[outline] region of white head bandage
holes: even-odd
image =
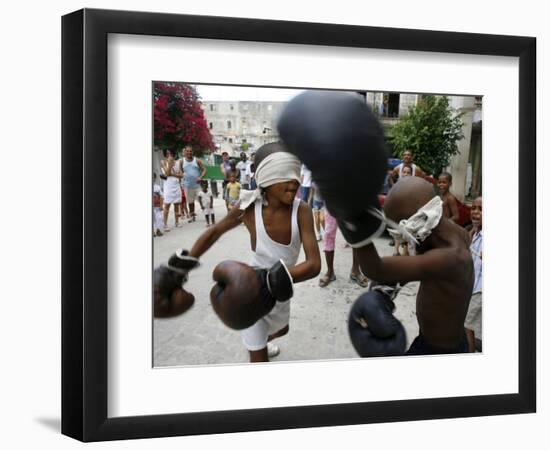
[[[261,198],[262,193],[261,189],[282,182],[286,182],[292,180],[301,181],[300,176],[300,172],[301,164],[300,160],[290,153],[286,152],[274,152],[263,159],[256,169],[255,173],[255,177],[258,188],[252,191],[241,190],[239,209],[244,210],[258,198]]]
[[[434,197],[409,218],[401,220],[398,225],[386,218],[386,222],[389,226],[388,231],[398,241],[418,244],[426,239],[430,235],[432,231],[439,223],[442,216],[442,208],[443,204],[441,198],[437,196]]]

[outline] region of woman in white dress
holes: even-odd
[[[168,217],[171,203],[174,205],[175,226],[179,227],[180,206],[182,202],[182,197],[180,183],[183,173],[180,162],[174,159],[174,154],[169,150],[165,150],[165,159],[161,160],[160,164],[162,173],[166,177],[163,188],[164,194],[164,209],[163,213],[164,223],[164,231],[170,231],[168,224]]]

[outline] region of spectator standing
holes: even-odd
[[[474,286],[465,321],[466,336],[468,341],[469,352],[473,352],[477,349],[481,352],[482,332],[482,291],[483,277],[482,264],[483,242],[482,219],[482,197],[478,197],[473,202],[471,210],[471,214],[472,228],[470,232],[471,241],[470,248],[474,266]],[[476,345],[476,341],[479,341],[479,345]]]
[[[247,172],[250,182],[250,190],[254,190],[257,189],[257,185],[255,177],[255,165],[254,161],[255,153],[251,153],[251,156],[247,170]]]
[[[162,191],[160,186],[157,181],[157,174],[153,172],[153,237],[163,235],[162,231],[164,228],[164,224],[162,212]]]
[[[205,175],[206,173],[206,169],[201,161],[194,157],[192,147],[188,145],[184,147],[184,156],[182,160],[183,182],[190,217],[189,222],[194,222],[196,218],[195,207],[195,202],[197,195],[200,190],[200,183]]]
[[[240,154],[240,161],[236,164],[236,168],[239,170],[240,176],[239,183],[241,184],[241,188],[246,190],[250,190],[250,182],[248,170],[249,166],[249,162],[246,160],[248,159],[246,153],[242,152]]]
[[[222,161],[220,165],[220,169],[222,173],[223,177],[222,188],[222,197],[225,199],[226,192],[225,192],[227,184],[229,181],[230,161],[228,153],[224,151],[221,155],[222,157]]]
[[[179,161],[175,160],[173,152],[169,150],[164,151],[165,158],[160,162],[162,175],[165,177],[164,187],[164,209],[163,213],[164,225],[164,231],[170,231],[168,224],[168,218],[170,206],[173,205],[175,221],[175,227],[181,226],[179,224],[180,206],[182,202],[182,195],[180,185],[180,181],[183,177],[183,173]]]

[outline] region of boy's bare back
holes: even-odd
[[[443,235],[445,239],[442,243],[443,247],[438,247],[427,251],[422,255],[430,259],[432,252],[437,252],[448,260],[447,264],[441,267],[440,273],[432,277],[421,280],[416,302],[416,308],[419,325],[426,341],[440,347],[449,348],[456,347],[463,338],[464,330],[464,322],[473,286],[473,268],[469,251],[467,232],[447,219],[443,218],[436,233]],[[434,258],[434,264],[439,264],[439,258]]]
[[[417,246],[417,255],[409,257],[396,256],[380,258],[374,246],[370,245],[359,249],[361,268],[366,275],[380,283],[420,281],[416,304],[420,333],[429,345],[442,349],[458,347],[464,336],[464,321],[473,285],[473,267],[469,250],[468,233],[450,220],[442,217],[426,239]],[[433,189],[429,183],[416,177],[411,177],[396,185],[389,194],[384,207],[385,215],[396,223],[409,218],[434,197]]]

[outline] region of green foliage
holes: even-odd
[[[249,144],[247,142],[243,142],[240,146],[240,149],[245,152],[248,151],[249,147]]]
[[[427,174],[439,175],[449,164],[451,157],[458,153],[457,142],[464,137],[462,131],[463,123],[461,119],[463,113],[457,114],[449,107],[448,97],[424,96],[417,105],[409,108],[408,115],[398,122],[391,130],[390,137],[396,156],[402,157],[404,150],[412,150],[415,163],[421,167]]]

